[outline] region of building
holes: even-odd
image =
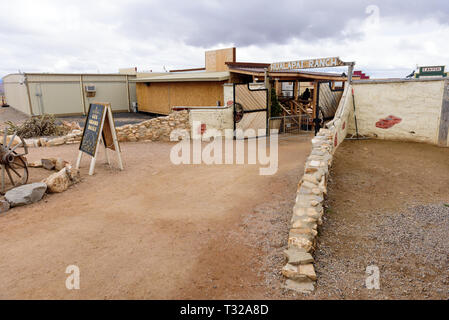
[[[90,103],[94,102],[106,102],[111,103],[112,110],[116,112],[122,111],[127,112],[132,110],[132,105],[137,101],[136,96],[135,83],[131,82],[137,76],[133,74],[68,74],[46,73],[21,73],[19,74],[9,74],[3,78],[5,94],[7,102],[10,106],[31,116],[44,114],[67,115],[75,115],[86,114]]]
[[[235,62],[236,58],[236,48],[220,49],[205,52],[205,67],[192,69],[172,70],[168,73],[156,74],[149,73],[143,74],[138,74],[136,79],[132,81],[136,83],[137,98],[139,111],[166,115],[170,113],[173,108],[178,107],[194,107],[217,106],[224,106],[224,98],[223,85],[231,81],[231,75],[226,64],[228,62]]]

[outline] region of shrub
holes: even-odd
[[[17,133],[17,135],[23,138],[29,138],[43,136],[59,136],[67,134],[68,130],[62,126],[58,126],[56,123],[56,119],[54,115],[44,114],[45,115],[35,116],[30,118],[23,123],[19,125],[15,125],[11,120],[4,123],[10,127],[7,128],[8,134],[12,134]]]

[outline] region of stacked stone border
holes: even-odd
[[[39,201],[44,197],[45,193],[61,193],[67,190],[71,186],[79,182],[80,178],[79,170],[72,168],[70,163],[60,158],[53,158],[49,159],[43,159],[29,164],[29,166],[33,168],[44,167],[48,170],[52,170],[56,171],[40,182],[28,184],[16,187],[6,192],[4,197],[0,197],[0,214],[6,213],[8,211],[12,208],[31,204]],[[44,162],[52,163],[52,167],[45,167]]]
[[[156,141],[179,141],[179,139],[183,139],[188,132],[190,132],[189,113],[186,109],[182,111],[174,111],[167,116],[150,119],[137,124],[130,124],[118,127],[116,127],[117,137],[119,142]],[[80,142],[82,137],[83,131],[76,129],[64,136],[52,138],[47,138],[43,137],[39,138],[25,139],[25,142],[28,147],[49,147],[67,144],[76,144]]]
[[[314,266],[314,260],[312,255],[315,249],[318,232],[318,226],[322,225],[324,212],[324,201],[327,194],[327,183],[334,153],[346,136],[350,119],[353,114],[352,103],[352,86],[347,86],[341,100],[334,119],[328,124],[326,128],[322,128],[312,140],[312,151],[306,161],[304,174],[298,185],[297,196],[293,212],[288,240],[288,249],[283,252],[288,263],[282,268],[282,273],[287,279],[285,286],[288,289],[303,293],[314,291],[317,278]]]

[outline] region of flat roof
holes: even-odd
[[[115,73],[59,73],[39,72],[26,72],[22,73],[13,73],[5,75],[3,78],[14,75],[26,75],[47,76],[78,76],[82,75],[91,76],[127,76],[125,75],[131,76],[135,76],[135,74]]]
[[[226,71],[222,72],[200,72],[178,73],[168,73],[165,75],[158,76],[146,78],[140,78],[130,81],[135,82],[142,82],[146,83],[153,82],[181,82],[204,81],[224,81],[230,79],[230,72]]]

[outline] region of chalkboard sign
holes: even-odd
[[[90,104],[88,113],[82,138],[80,145],[79,150],[84,152],[88,154],[93,157],[95,156],[96,149],[100,135],[100,131],[102,128],[101,124],[102,124],[104,112],[105,112],[105,106],[100,104]]]
[[[90,155],[92,157],[89,171],[89,175],[93,175],[98,151],[97,149],[101,141],[103,141],[106,159],[108,164],[111,165],[110,159],[108,153],[108,149],[114,150],[117,156],[120,170],[123,170],[123,165],[120,153],[120,148],[117,137],[111,106],[109,103],[94,103],[89,105],[89,110],[86,121],[81,142],[80,143],[78,158],[76,164],[76,169],[79,169],[83,153]]]

